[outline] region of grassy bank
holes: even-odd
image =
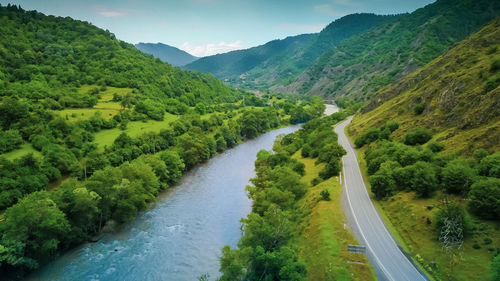
[[[297,240],[300,249],[299,256],[307,265],[307,280],[376,280],[373,270],[364,255],[347,253],[347,244],[359,244],[354,237],[344,226],[346,219],[341,204],[342,187],[338,177],[333,177],[314,186],[311,185],[311,180],[317,177],[319,172],[325,167],[324,163],[315,165],[316,159],[302,158],[299,151],[292,156],[305,164],[306,173],[302,179],[309,187],[305,196],[299,203],[300,208],[307,214],[300,228],[301,233]],[[319,201],[320,193],[324,188],[330,192],[331,201]]]

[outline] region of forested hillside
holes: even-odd
[[[159,43],[153,44],[155,43],[140,43],[135,45],[136,48],[145,53],[150,54],[157,58],[174,66],[182,66],[190,63],[198,59],[198,58],[184,51],[174,47],[165,44]]]
[[[498,280],[499,260],[500,178],[500,18],[497,18],[418,71],[382,89],[374,95],[372,99],[354,118],[347,131],[355,138],[355,144],[360,150],[360,161],[368,177],[371,191],[403,246],[428,273],[438,280]],[[455,239],[450,245],[449,239]]]
[[[313,63],[325,50],[347,38],[360,33],[378,24],[395,18],[395,16],[382,16],[371,14],[353,14],[341,18],[329,24],[318,34],[308,34],[291,37],[281,40],[272,41],[264,45],[248,49],[203,58],[186,66],[186,68],[204,72],[209,72],[235,86],[258,89],[266,89],[270,86],[285,81],[289,81]]]
[[[348,132],[356,136],[372,127],[377,126],[387,121],[397,121],[400,125],[398,130],[393,134],[397,140],[410,130],[416,127],[427,127],[436,133],[435,140],[444,143],[447,151],[471,154],[476,148],[483,148],[497,152],[500,148],[500,78],[500,19],[497,18],[491,23],[418,71],[399,81],[380,90],[353,120]]]
[[[496,17],[500,12],[500,5],[499,1],[479,0],[462,0],[458,1],[444,0],[439,0],[409,14],[403,15],[394,20],[379,25],[368,31],[348,39],[329,49],[310,67],[291,83],[273,87],[275,91],[303,93],[328,97],[349,96],[365,100],[372,96],[377,90],[411,73],[445,52],[449,47],[465,38]]]
[[[204,73],[208,72],[225,81],[236,81],[236,79],[240,79],[240,75],[244,75],[248,71],[263,63],[273,57],[287,52],[291,52],[310,41],[318,35],[315,34],[302,34],[304,35],[291,36],[281,40],[273,40],[263,45],[244,50],[239,50],[202,58],[192,63],[185,66],[184,68],[198,71]]]
[[[306,121],[323,114],[324,104],[320,98],[275,97],[271,106],[270,97],[258,98],[251,94],[229,88],[211,75],[181,70],[141,52],[132,45],[116,39],[113,34],[81,21],[51,16],[9,5],[0,9],[0,166],[0,279],[12,280],[50,260],[63,251],[90,239],[98,239],[100,231],[111,221],[120,223],[132,220],[153,201],[158,193],[176,183],[186,171],[244,140],[253,138],[267,131],[287,124]]]

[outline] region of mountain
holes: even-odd
[[[186,68],[202,72],[209,72],[233,85],[254,88],[266,88],[283,80],[288,80],[305,69],[328,48],[349,37],[362,32],[382,22],[389,20],[397,16],[380,16],[372,14],[353,14],[341,18],[331,23],[318,34],[307,34],[290,37],[280,40],[275,40],[256,47],[203,58],[186,66]]]
[[[220,79],[227,81],[233,81],[239,79],[243,79],[245,73],[250,70],[265,62],[271,58],[279,55],[285,52],[293,50],[305,44],[317,36],[316,34],[303,34],[305,35],[291,36],[281,40],[274,40],[262,45],[248,49],[229,52],[227,53],[204,57],[185,66],[184,68],[206,73],[207,72],[211,73]]]
[[[290,83],[275,86],[271,89],[281,92],[294,92],[327,97],[346,96],[367,99],[379,89],[407,75],[423,66],[446,51],[454,44],[462,40],[498,15],[500,11],[500,2],[487,0],[439,0],[409,14],[406,14],[348,39],[329,49],[306,70]]]
[[[175,47],[160,43],[144,43],[140,43],[135,45],[136,48],[145,53],[150,54],[157,58],[174,66],[182,66],[191,63],[199,58],[194,56],[186,52]]]
[[[88,23],[68,18],[49,16],[33,11],[25,11],[15,6],[0,7],[0,54],[0,85],[2,96],[33,101],[50,100],[53,108],[71,107],[72,101],[88,99],[88,94],[78,95],[77,90],[83,85],[97,85],[101,87],[109,86],[134,89],[134,94],[137,98],[154,100],[163,103],[170,98],[179,99],[184,95],[189,94],[198,101],[210,103],[233,99],[235,91],[226,87],[215,77],[190,71],[183,71],[139,51],[132,45],[117,39],[113,33],[98,28]]]
[[[493,151],[500,151],[500,16],[476,33],[454,47],[446,53],[419,70],[395,83],[381,89],[353,120],[349,130],[351,135],[358,136],[369,128],[375,126],[379,126],[388,120],[399,122],[399,129],[392,133],[396,139],[401,138],[406,132],[417,127],[427,127],[436,133],[433,139],[443,142],[447,151],[469,154],[476,148],[483,148]]]

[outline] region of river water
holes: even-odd
[[[299,129],[298,125],[271,131],[255,139],[246,142],[215,157],[184,175],[180,183],[162,194],[154,205],[132,222],[121,226],[117,231],[105,235],[98,243],[87,243],[67,253],[30,275],[26,280],[69,280],[73,281],[158,280],[192,281],[204,274],[209,273],[211,281],[220,275],[218,271],[222,246],[227,245],[235,247],[241,235],[240,226],[240,219],[247,216],[251,209],[251,202],[244,188],[254,175],[254,162],[258,151],[262,149],[270,150],[276,137],[280,134],[287,134]]]

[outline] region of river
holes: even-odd
[[[121,226],[117,231],[107,234],[97,243],[87,243],[68,252],[27,277],[28,281],[43,280],[99,281],[132,280],[160,280],[193,281],[207,272],[213,280],[220,275],[218,271],[222,246],[227,245],[235,247],[241,235],[240,226],[240,219],[247,216],[251,209],[251,202],[244,188],[254,175],[254,162],[258,151],[262,149],[270,150],[276,137],[280,134],[287,134],[299,129],[298,125],[271,131],[255,139],[246,142],[215,157],[185,174],[178,185],[161,194],[156,203],[132,222]]]

